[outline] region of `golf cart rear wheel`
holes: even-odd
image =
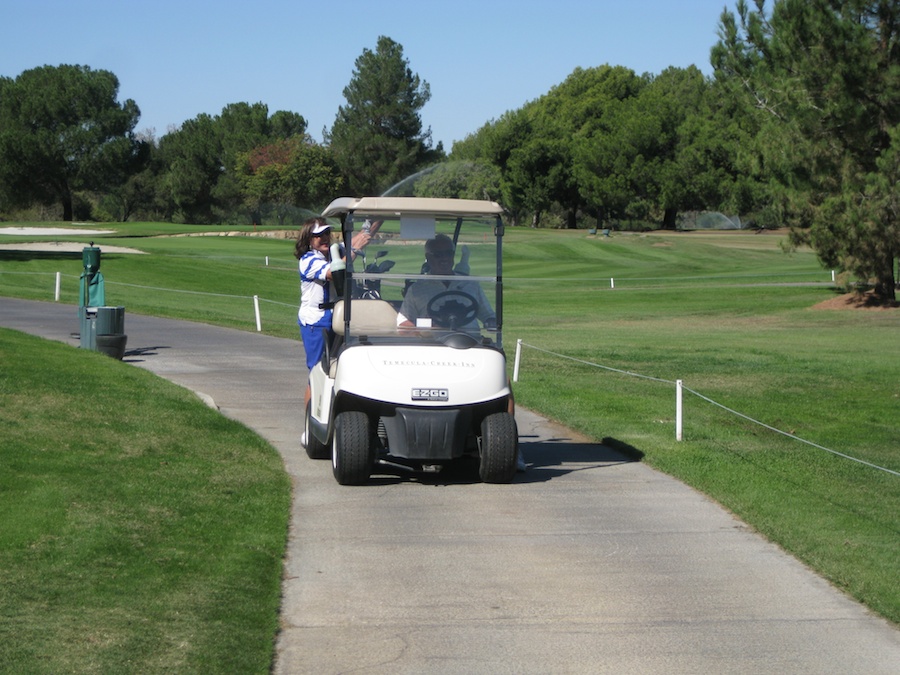
[[[370,443],[369,420],[365,413],[357,411],[348,411],[336,415],[332,451],[333,475],[340,485],[361,485],[368,481],[374,466],[374,446]]]
[[[311,405],[309,402],[306,407],[305,418],[305,426],[304,431],[306,442],[306,452],[309,458],[314,459],[327,459],[329,456],[329,449],[328,445],[321,442],[312,434],[310,422],[311,414]]]
[[[517,427],[514,417],[508,413],[497,413],[488,416],[484,419],[481,426],[482,436],[479,474],[482,480],[487,483],[510,483],[515,476],[518,451],[518,438]]]

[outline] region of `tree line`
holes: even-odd
[[[674,228],[680,213],[715,209],[752,219],[760,227],[791,226],[791,243],[813,245],[823,263],[872,282],[878,295],[894,300],[900,247],[900,6],[896,0],[775,0],[738,0],[734,11],[723,10],[711,56],[713,75],[707,78],[696,68],[670,68],[658,74],[639,74],[619,65],[577,69],[544,95],[487,123],[445,152],[422,124],[421,111],[430,98],[430,85],[413,72],[400,44],[384,36],[359,56],[333,124],[320,145],[311,140],[303,115],[247,103],[228,104],[218,115],[200,114],[158,139],[133,131],[140,114],[135,101],[117,102],[118,82],[114,74],[81,66],[40,67],[0,81],[0,213],[55,204],[65,220],[169,220],[192,223],[239,222],[293,224],[340,194],[410,194],[499,200],[508,210],[512,224],[560,227],[606,227],[624,222]]]
[[[323,145],[315,143],[307,132],[307,121],[298,112],[270,111],[264,103],[230,103],[217,115],[203,113],[156,139],[152,132],[134,131],[141,112],[135,100],[118,101],[119,81],[113,73],[80,65],[41,66],[24,72],[15,78],[0,77],[0,215],[38,207],[52,208],[57,219],[124,221],[142,219],[198,223],[292,221],[342,193],[373,194],[383,185],[445,158],[442,147],[431,148],[430,130],[423,130],[420,111],[430,98],[430,87],[411,71],[400,45],[382,36],[374,51],[366,49],[356,61],[353,79],[344,91],[348,104],[341,107]]]

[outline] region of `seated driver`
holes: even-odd
[[[441,318],[438,314],[444,305],[452,303],[464,313],[467,307],[471,312],[472,300],[477,304],[475,316],[462,326],[454,326],[458,330],[479,332],[478,319],[488,328],[496,327],[496,315],[482,289],[480,284],[454,272],[454,262],[455,248],[451,238],[443,234],[439,234],[425,243],[425,255],[428,266],[428,274],[439,276],[457,276],[457,279],[420,279],[410,286],[398,314],[397,321],[399,327],[416,327],[418,318],[431,318],[435,327],[450,327],[440,325]],[[432,308],[436,316],[429,316],[428,309],[429,305],[440,293],[449,292],[447,296],[437,299]]]

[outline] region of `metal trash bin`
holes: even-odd
[[[123,359],[128,336],[124,332],[125,307],[84,307],[82,317],[80,339],[80,347],[94,351],[98,351],[119,360]]]
[[[96,308],[96,335],[111,335],[124,334],[124,321],[125,307],[118,307],[105,306]]]
[[[125,307],[97,307],[95,331],[96,350],[119,360],[123,359],[127,340],[124,330]]]
[[[103,353],[118,360],[122,360],[124,356],[127,342],[127,335],[123,334],[115,335],[96,335],[96,351]]]

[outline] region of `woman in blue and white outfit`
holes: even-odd
[[[306,366],[310,369],[321,359],[325,346],[325,340],[333,336],[331,303],[337,300],[331,281],[331,261],[330,256],[331,228],[323,218],[313,218],[304,222],[295,246],[295,256],[299,261],[299,272],[301,280],[301,299],[298,315],[298,322],[306,356]],[[356,252],[368,244],[370,236],[369,232],[360,232],[353,236],[351,254],[354,259]],[[307,386],[305,404],[309,402],[310,392]]]

